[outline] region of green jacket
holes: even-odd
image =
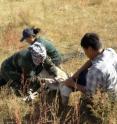
[[[34,41],[37,42],[42,43],[45,47],[47,51],[47,55],[52,59],[52,61],[55,65],[59,65],[61,62],[61,56],[57,49],[50,43],[52,42],[48,40],[41,37],[38,38]]]
[[[27,78],[32,76],[37,75],[40,73],[43,68],[44,68],[51,74],[55,76],[57,76],[56,71],[55,65],[50,61],[52,60],[48,58],[50,57],[47,57],[43,64],[41,64],[37,66],[36,67],[34,63],[33,63],[30,51],[27,49],[20,51],[11,56],[5,60],[3,62],[1,65],[1,74],[4,80],[5,79],[7,81],[11,80],[9,79],[13,80],[18,81],[21,79],[21,74],[24,73],[27,75]]]

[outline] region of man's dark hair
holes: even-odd
[[[89,47],[93,48],[95,50],[99,50],[102,46],[101,41],[100,43],[100,39],[98,35],[99,34],[93,33],[86,33],[81,40],[81,45],[82,47],[87,49]]]

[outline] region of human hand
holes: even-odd
[[[52,78],[45,78],[45,83],[47,83],[51,84],[56,82],[56,80]]]
[[[32,92],[31,88],[28,93],[29,95],[22,99],[26,102],[29,102],[37,98],[39,93],[37,92]]]
[[[65,80],[63,77],[58,76],[56,77],[55,78],[56,82],[61,82]]]
[[[47,91],[57,90],[59,85],[59,83],[54,79],[46,78],[45,81],[46,79],[45,88],[45,89],[49,90]]]

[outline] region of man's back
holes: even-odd
[[[112,49],[111,48],[107,48],[92,61],[92,66],[89,68],[87,76],[88,83],[87,86],[90,87],[90,83],[89,83],[90,81],[94,84],[93,85],[97,86],[97,85],[101,86],[104,90],[110,91],[117,92],[117,56],[116,52]],[[92,80],[94,79],[94,81],[91,81]],[[93,87],[92,90],[94,90]]]

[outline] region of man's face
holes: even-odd
[[[94,56],[94,50],[90,47],[86,48],[83,48],[84,51],[86,56],[90,59],[92,59]]]

